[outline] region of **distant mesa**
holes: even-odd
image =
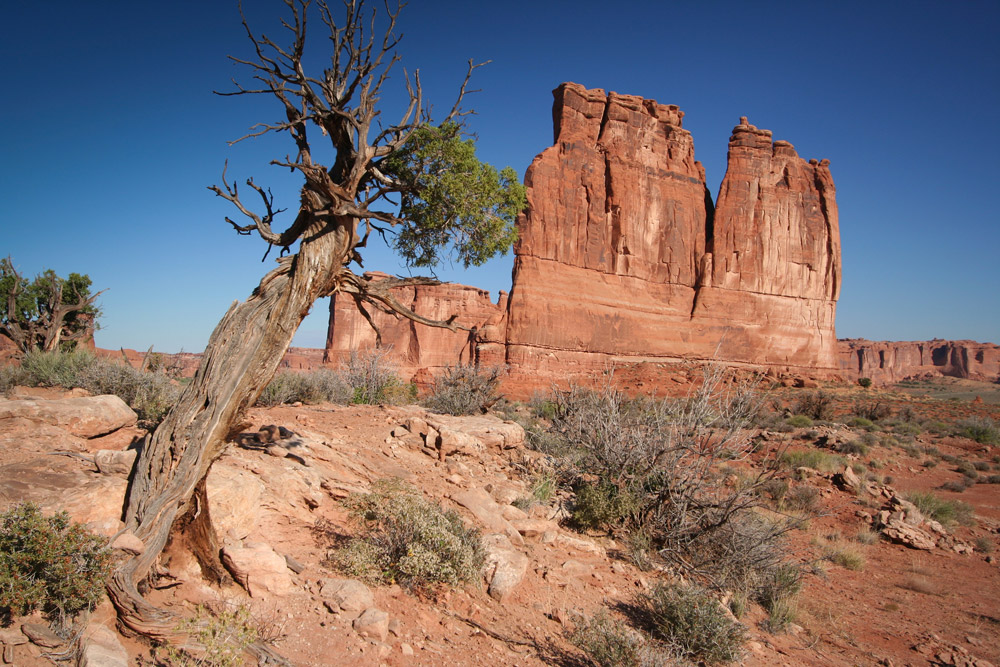
[[[827,160],[803,160],[788,141],[777,140],[742,116],[729,141],[727,171],[715,201],[707,189],[704,168],[695,158],[693,138],[682,126],[684,111],[652,100],[565,83],[554,90],[554,143],[535,158],[525,174],[528,202],[519,222],[511,290],[493,303],[485,290],[454,284],[402,288],[396,297],[421,315],[442,320],[455,313],[473,333],[428,328],[382,312],[372,314],[404,373],[420,381],[454,363],[508,364],[515,393],[548,388],[553,381],[593,375],[613,364],[713,360],[765,369],[772,374],[824,378],[875,374],[876,359],[899,359],[879,368],[883,377],[895,377],[911,365],[939,366],[923,353],[884,344],[837,344],[834,317],[841,284],[841,249],[835,189]],[[325,361],[336,362],[375,343],[375,335],[350,298],[332,298]],[[967,372],[981,362],[949,361],[948,372]]]

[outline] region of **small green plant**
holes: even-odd
[[[945,500],[930,492],[911,492],[904,495],[905,499],[914,504],[923,515],[937,521],[945,526],[957,523],[968,525],[972,523],[972,510],[971,506],[960,501]]]
[[[863,553],[857,547],[847,544],[835,543],[827,547],[824,551],[824,558],[829,561],[846,569],[854,571],[860,571],[864,570],[866,564],[866,560]]]
[[[995,548],[995,542],[990,537],[984,536],[980,536],[975,539],[974,544],[975,550],[982,553],[992,553]]]
[[[871,378],[867,377],[862,377],[858,379],[858,385],[864,388],[870,388],[873,383]]]
[[[432,394],[423,402],[432,411],[453,415],[470,415],[484,413],[499,400],[498,390],[500,381],[506,372],[506,368],[501,366],[487,368],[476,365],[457,365],[447,367],[442,375],[435,379]]]
[[[784,422],[788,425],[797,428],[805,428],[813,425],[813,420],[808,416],[801,414],[797,414],[787,418]]]
[[[801,590],[801,572],[799,567],[790,563],[781,563],[767,570],[758,585],[754,597],[757,602],[767,611],[769,616],[765,625],[770,632],[782,632],[796,619],[796,608],[793,600]]]
[[[317,369],[309,372],[283,371],[277,373],[258,398],[257,405],[267,407],[298,402],[313,404],[328,402],[336,404],[347,404],[352,401],[354,393],[352,388],[348,386],[341,373],[328,369]]]
[[[0,515],[0,612],[1,616],[23,615],[39,609],[61,621],[94,605],[104,593],[104,582],[109,574],[112,556],[103,539],[89,531],[80,524],[72,523],[65,511],[46,518],[34,503],[21,503]]]
[[[440,506],[426,500],[414,489],[397,480],[384,480],[374,484],[371,493],[350,495],[344,502],[360,530],[358,537],[331,556],[335,564],[352,574],[377,583],[397,582],[412,587],[442,583],[455,584],[472,582],[478,579],[485,560],[485,555],[478,530],[466,527],[454,511],[443,511]]]
[[[249,606],[238,604],[229,604],[215,610],[202,606],[197,608],[195,617],[183,620],[178,627],[180,631],[190,635],[200,647],[197,653],[179,647],[171,646],[156,650],[156,657],[171,667],[241,667],[245,661],[244,656],[248,648],[261,639]]]
[[[847,442],[841,443],[837,445],[836,449],[837,453],[846,454],[867,455],[870,447],[860,440],[853,440]]]
[[[867,418],[861,417],[853,417],[848,420],[846,424],[851,427],[858,428],[869,428],[873,426],[873,422]]]
[[[748,636],[743,625],[728,616],[718,601],[705,590],[697,586],[659,583],[649,593],[639,597],[639,604],[648,613],[658,637],[667,643],[679,658],[691,660],[699,660],[709,663],[727,663],[738,659]]]
[[[341,371],[344,381],[351,390],[352,402],[358,404],[399,404],[416,399],[415,386],[404,384],[397,374],[397,366],[389,359],[390,348],[376,348],[363,353],[352,352],[350,358],[344,363]]]
[[[575,490],[575,499],[570,520],[580,530],[600,529],[612,526],[628,518],[641,507],[640,499],[626,489],[621,489],[608,481],[595,484],[588,483],[579,485]]]
[[[779,461],[782,465],[792,470],[801,467],[811,468],[823,472],[834,472],[843,468],[847,461],[841,456],[836,455],[817,449],[807,449],[809,450],[786,451],[781,454]]]
[[[656,667],[669,664],[665,656],[659,654],[649,640],[636,630],[624,623],[611,618],[606,609],[601,609],[593,617],[578,619],[574,630],[570,635],[570,641],[579,648],[599,667]]]

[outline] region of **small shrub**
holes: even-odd
[[[784,422],[788,425],[797,428],[805,428],[813,425],[813,420],[808,417],[807,415],[797,414],[787,418]]]
[[[796,617],[796,611],[793,601],[795,597],[801,590],[801,571],[796,565],[784,563],[775,567],[770,568],[759,585],[755,594],[755,600],[762,605],[769,615],[765,625],[770,632],[783,632]]]
[[[862,441],[855,440],[838,444],[836,448],[837,453],[848,454],[867,455],[869,451],[869,447]]]
[[[992,553],[995,547],[994,541],[990,538],[986,536],[980,536],[975,539],[974,544],[975,550],[984,553]]]
[[[846,569],[854,571],[859,571],[864,570],[866,564],[866,560],[863,554],[856,548],[848,544],[837,544],[829,546],[825,549],[824,558],[829,561]]]
[[[1000,430],[995,423],[990,418],[974,417],[973,418],[965,419],[958,422],[956,434],[964,436],[982,444],[993,445],[1000,444]]]
[[[239,667],[245,664],[244,657],[246,650],[260,639],[251,610],[245,605],[227,605],[215,611],[199,605],[195,617],[183,620],[177,628],[182,632],[189,634],[201,648],[197,655],[182,648],[172,646],[156,651],[156,657],[162,662],[173,667]]]
[[[989,477],[985,478],[985,482],[991,484],[1000,484],[1000,475],[990,475]]]
[[[432,411],[453,415],[467,415],[485,413],[500,398],[497,392],[501,378],[507,372],[504,367],[481,368],[477,365],[457,365],[447,367],[442,375],[435,379],[432,393],[425,401],[425,405]]]
[[[485,557],[478,530],[466,528],[458,515],[424,499],[417,491],[397,480],[376,482],[371,493],[350,495],[344,502],[360,529],[360,535],[333,555],[334,562],[351,574],[379,583],[396,582],[413,587],[439,583],[456,584],[476,581],[482,569]]]
[[[859,417],[851,417],[846,423],[846,425],[851,427],[858,428],[868,428],[873,426],[873,422],[867,418]]]
[[[341,373],[328,369],[317,369],[309,372],[300,372],[287,370],[278,372],[263,391],[257,401],[258,406],[268,407],[299,402],[306,404],[316,404],[324,402],[339,404],[349,404],[353,397],[353,389],[348,386]]]
[[[945,482],[941,487],[942,489],[953,492],[958,493],[964,492],[976,482],[968,477],[963,477],[962,479]]]
[[[621,489],[609,482],[601,482],[597,484],[581,484],[575,490],[575,500],[571,515],[571,522],[579,529],[586,530],[607,528],[621,522],[629,517],[640,508],[640,499],[629,491]]]
[[[861,544],[870,545],[877,543],[879,540],[879,533],[867,527],[864,527],[857,532],[854,538],[855,541]]]
[[[798,511],[811,512],[815,509],[816,502],[819,496],[819,491],[815,486],[799,484],[791,488],[785,497],[785,505],[790,509]]]
[[[914,504],[923,515],[939,522],[944,525],[952,525],[956,523],[967,525],[972,522],[972,507],[960,501],[945,500],[930,492],[911,492],[904,495],[905,499]]]
[[[859,386],[863,388],[870,388],[873,383],[871,378],[867,377],[862,377],[857,380]]]
[[[797,414],[804,415],[814,420],[829,420],[833,415],[833,397],[825,391],[813,391],[805,394],[797,399],[793,408],[793,412]]]
[[[642,634],[623,623],[612,619],[604,608],[589,619],[579,619],[575,629],[570,636],[570,641],[579,648],[599,667],[656,667],[668,664],[664,656],[659,655],[656,650]]]
[[[846,462],[845,458],[817,449],[809,449],[797,451],[786,451],[781,454],[779,462],[786,467],[793,470],[800,467],[805,467],[815,469],[821,472],[834,472],[842,469]]]
[[[853,413],[859,417],[875,422],[886,418],[891,415],[891,407],[880,400],[875,399],[869,400],[859,400],[854,402],[853,409]]]
[[[648,613],[653,622],[657,636],[667,643],[678,657],[710,663],[727,663],[738,659],[748,637],[745,628],[726,614],[719,602],[700,587],[660,583],[640,599],[640,604]]]
[[[988,471],[991,469],[991,465],[989,461],[977,461],[972,463],[975,470],[982,472],[983,471]]]
[[[389,358],[389,348],[376,348],[362,354],[352,351],[350,358],[342,365],[342,377],[352,393],[352,402],[358,404],[399,404],[415,399],[415,388],[402,382],[397,373],[397,367]]]
[[[0,612],[4,616],[23,615],[39,609],[61,620],[93,606],[104,594],[104,583],[110,571],[111,554],[103,538],[90,532],[80,524],[72,523],[65,511],[46,518],[36,504],[22,503],[0,515]]]

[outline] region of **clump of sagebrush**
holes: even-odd
[[[247,604],[222,604],[214,609],[199,605],[193,618],[182,620],[177,629],[194,639],[197,651],[188,647],[168,646],[155,649],[155,655],[159,662],[174,667],[238,667],[245,664],[244,654],[251,646],[262,639],[256,620]]]
[[[443,374],[435,378],[431,394],[424,402],[429,409],[436,412],[454,415],[470,415],[484,413],[499,400],[498,388],[501,379],[506,372],[506,368],[502,366],[481,368],[478,364],[459,365],[447,366]]]
[[[885,419],[890,416],[892,412],[891,407],[880,400],[874,399],[866,399],[856,400],[853,405],[852,411],[854,415],[875,422]]]
[[[351,402],[359,404],[399,404],[416,399],[415,386],[404,383],[398,376],[398,367],[389,359],[390,348],[376,348],[363,353],[352,351],[348,360],[344,362],[340,370],[341,376],[346,384],[351,390],[352,398]]]
[[[957,423],[956,433],[969,438],[979,443],[991,445],[996,444],[1000,444],[1000,429],[993,420],[983,417],[974,417],[962,420]]]
[[[710,368],[698,390],[686,399],[630,398],[609,383],[597,390],[574,388],[556,395],[551,428],[567,446],[559,464],[573,482],[575,500],[570,521],[578,527],[644,535],[640,543],[648,545],[648,554],[636,553],[637,562],[665,561],[718,589],[741,590],[752,596],[756,580],[770,567],[782,560],[781,537],[795,524],[792,519],[775,522],[761,521],[754,510],[761,502],[762,488],[774,474],[773,466],[765,464],[761,472],[736,485],[724,485],[726,474],[719,463],[747,458],[752,449],[747,427],[757,417],[762,399],[755,382],[732,380],[722,369]]]
[[[8,618],[13,615],[23,615],[39,609],[61,621],[94,605],[104,593],[104,584],[110,571],[112,554],[103,538],[92,533],[81,525],[70,521],[68,514],[61,512],[49,517],[44,516],[38,506],[32,503],[21,503],[0,515],[0,615]]]
[[[796,400],[792,408],[792,412],[799,415],[804,415],[814,420],[829,420],[833,415],[833,397],[825,391],[819,390],[805,393]]]
[[[571,642],[585,653],[591,661],[599,667],[658,667],[672,664],[668,656],[662,653],[657,646],[640,632],[620,621],[611,618],[606,609],[601,609],[593,617],[577,619],[575,628],[569,637]]]
[[[81,387],[93,394],[112,394],[118,396],[136,412],[139,418],[154,425],[159,423],[176,402],[181,390],[165,372],[144,372],[124,363],[99,358],[85,351],[66,352],[29,352],[23,357],[17,378],[18,383],[30,386],[59,386],[67,388]]]
[[[353,389],[348,386],[342,374],[330,369],[319,369],[306,372],[284,371],[277,373],[258,398],[257,405],[268,407],[298,402],[309,404],[328,402],[338,404],[349,404],[353,398]]]
[[[738,659],[748,638],[745,627],[726,613],[719,602],[704,589],[691,585],[658,583],[650,592],[639,597],[639,606],[648,614],[657,637],[667,644],[671,652],[679,658],[711,664],[731,662]]]
[[[966,503],[959,501],[945,500],[931,492],[911,492],[904,495],[905,499],[914,504],[923,515],[937,521],[946,526],[957,523],[968,525],[972,523],[972,507]]]
[[[450,584],[469,583],[479,578],[485,559],[485,555],[478,530],[466,527],[459,516],[425,499],[414,489],[397,480],[376,482],[371,493],[350,495],[344,502],[359,529],[359,534],[347,546],[332,553],[332,559],[335,564],[353,575],[375,582],[384,583],[395,582],[414,587],[439,583]]]

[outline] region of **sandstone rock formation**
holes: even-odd
[[[692,136],[682,126],[683,112],[676,106],[567,83],[554,90],[555,143],[534,159],[525,176],[529,204],[520,221],[511,296],[493,305],[482,291],[458,285],[407,289],[403,299],[422,315],[443,319],[456,312],[475,328],[472,338],[379,317],[384,341],[392,343],[405,367],[432,368],[476,358],[487,364],[506,362],[515,374],[545,384],[553,378],[603,369],[609,362],[718,360],[825,375],[838,371],[834,318],[840,283],[840,245],[835,193],[827,162],[803,161],[788,142],[771,140],[771,132],[755,128],[742,118],[730,139],[728,168],[716,208],[706,186],[703,166],[695,160]],[[374,342],[374,335],[348,299],[333,302],[326,358],[335,359]]]
[[[394,360],[400,365],[402,374],[408,377],[422,368],[434,373],[448,365],[467,363],[475,359],[478,332],[500,322],[506,307],[506,293],[501,293],[499,303],[491,302],[488,291],[457,284],[442,284],[433,286],[416,286],[397,289],[395,296],[403,305],[428,318],[443,320],[457,314],[457,323],[474,330],[453,332],[446,329],[428,327],[380,310],[369,312],[382,333],[383,343],[392,345]],[[324,361],[332,364],[347,359],[352,351],[374,348],[376,333],[359,312],[353,298],[338,294],[331,299],[329,329]]]
[[[910,377],[925,375],[941,375],[994,382],[1000,381],[1000,346],[990,343],[939,340],[910,342],[880,342],[861,339],[840,340],[838,352],[840,369],[843,375],[852,378],[868,377],[879,383],[891,383]]]

